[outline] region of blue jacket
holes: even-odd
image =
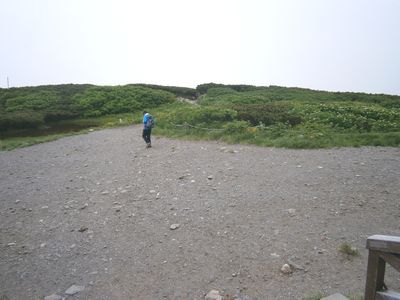
[[[144,129],[148,129],[152,127],[147,127],[147,122],[149,119],[149,118],[153,117],[148,113],[146,113],[143,118]]]

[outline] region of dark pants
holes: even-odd
[[[151,144],[151,128],[145,128],[147,129],[143,129],[143,133],[142,136],[144,140],[147,144]]]

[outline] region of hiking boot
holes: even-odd
[[[150,148],[151,147],[151,143],[147,143],[147,144],[146,148]]]

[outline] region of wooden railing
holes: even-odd
[[[365,293],[365,300],[400,300],[400,293],[388,290],[384,282],[386,263],[390,264],[394,269],[400,272],[400,237],[377,235],[373,235],[367,239],[367,249],[369,249],[367,275]]]

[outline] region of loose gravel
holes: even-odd
[[[369,147],[314,150],[293,150],[240,145],[229,145],[208,141],[192,142],[153,137],[153,148],[146,149],[138,126],[97,131],[83,135],[67,137],[51,142],[0,153],[0,299],[40,299],[53,294],[72,299],[203,299],[210,290],[217,290],[228,299],[297,299],[321,293],[363,294],[367,263],[366,238],[372,234],[400,235],[400,148]],[[347,257],[337,250],[345,241],[359,250],[360,256]],[[400,290],[400,277],[388,267],[387,286]],[[72,285],[75,289],[72,296],[65,295]]]

